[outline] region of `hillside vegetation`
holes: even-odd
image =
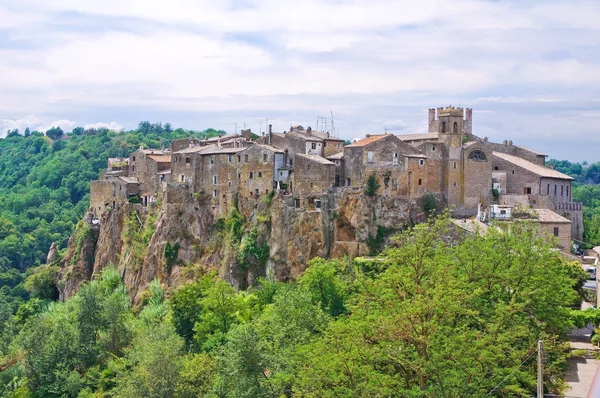
[[[168,299],[157,280],[151,284],[140,307],[132,308],[118,272],[107,268],[99,278],[87,284],[70,301],[59,303],[37,298],[21,306],[14,316],[0,295],[0,397],[343,397],[521,397],[534,395],[536,387],[536,341],[543,339],[546,351],[545,388],[548,393],[561,394],[569,346],[561,336],[573,324],[572,309],[582,301],[578,290],[587,276],[578,264],[568,263],[524,224],[507,234],[491,229],[489,235],[468,237],[461,243],[448,241],[450,222],[445,216],[403,232],[377,259],[314,260],[296,283],[285,284],[262,280],[258,288],[237,292],[214,274],[207,274],[195,282],[181,287]]]
[[[600,245],[600,162],[592,164],[586,162],[580,163],[573,163],[564,160],[562,161],[552,159],[547,162],[555,169],[574,178],[572,195],[575,202],[582,202],[584,206],[583,210],[584,216],[584,246],[589,247]]]

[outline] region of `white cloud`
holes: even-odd
[[[391,0],[245,0],[242,7],[236,0],[213,1],[175,0],[168,2],[153,0],[23,0],[16,4],[0,3],[0,28],[9,29],[11,42],[0,40],[0,85],[3,89],[0,117],[16,122],[19,115],[36,114],[44,128],[49,120],[60,119],[69,127],[72,119],[90,123],[95,120],[118,120],[130,129],[140,120],[168,119],[176,127],[180,122],[219,123],[226,127],[241,114],[249,120],[276,114],[284,127],[289,120],[310,119],[333,109],[341,118],[338,126],[350,136],[386,129],[424,130],[425,109],[457,102],[458,96],[481,112],[481,124],[474,127],[490,132],[528,125],[530,136],[564,138],[564,128],[597,131],[594,122],[581,116],[566,115],[562,110],[587,107],[581,99],[594,100],[600,80],[600,27],[600,2],[560,0],[549,2],[508,2],[469,0],[426,0],[419,2]],[[526,114],[544,106],[553,108],[552,119]],[[500,122],[491,117],[501,109],[510,109],[513,120]],[[203,111],[203,119],[186,116]],[[558,114],[569,122],[557,122]],[[405,126],[395,125],[393,121],[404,121]]]
[[[106,128],[110,130],[116,131],[120,131],[124,129],[123,126],[115,122],[106,123],[102,122],[97,122],[99,123],[90,124],[86,124],[83,129],[95,129]]]

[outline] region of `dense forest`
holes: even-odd
[[[572,311],[583,298],[582,284],[587,276],[579,266],[565,262],[526,226],[507,235],[492,231],[487,235],[466,237],[463,243],[448,240],[450,224],[446,215],[404,232],[376,259],[315,260],[296,283],[283,284],[263,279],[257,287],[238,292],[211,273],[173,292],[164,290],[158,281],[153,282],[140,305],[133,307],[117,271],[109,269],[65,303],[56,302],[56,266],[42,266],[53,241],[62,250],[89,205],[89,181],[98,177],[109,157],[123,157],[139,147],[164,148],[174,139],[184,137],[210,137],[224,132],[211,129],[199,132],[173,128],[168,124],[143,122],[133,131],[86,130],[78,127],[68,134],[55,127],[44,133],[11,131],[0,142],[0,397],[270,397],[293,396],[328,397],[340,396],[387,397],[531,396],[535,390],[535,346],[540,338],[547,344],[546,391],[559,394],[562,390],[568,347],[560,338],[569,327],[584,321]],[[600,244],[600,163],[590,165],[551,160],[553,167],[575,178],[573,199],[585,203],[585,241],[592,245]]]
[[[50,279],[28,277],[26,286],[33,299],[20,306],[16,314],[0,295],[0,396],[5,397],[385,397],[418,397],[531,396],[536,388],[536,342],[542,338],[546,347],[545,391],[557,394],[563,392],[568,344],[561,336],[576,321],[572,314],[581,301],[581,286],[587,275],[577,263],[568,263],[526,224],[514,227],[509,235],[492,229],[485,236],[475,235],[449,241],[452,225],[444,214],[395,236],[393,244],[375,259],[314,260],[296,283],[278,283],[262,279],[258,287],[238,292],[212,272],[175,291],[168,297],[158,281],[152,282],[140,306],[132,308],[118,272],[109,268],[65,303],[53,302],[45,296]]]
[[[26,275],[22,273],[30,268],[44,263],[51,244],[55,241],[60,249],[65,249],[69,237],[89,206],[89,181],[94,180],[106,166],[108,157],[124,157],[141,146],[149,148],[166,148],[173,139],[185,137],[211,137],[225,132],[212,129],[197,131],[173,129],[170,124],[152,123],[144,121],[135,130],[118,132],[101,129],[84,130],[80,127],[67,134],[55,127],[43,133],[26,129],[22,135],[18,130],[9,131],[5,139],[0,139],[0,293],[10,298],[14,309],[29,296],[23,286]]]

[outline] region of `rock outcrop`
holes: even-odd
[[[346,189],[325,194],[307,208],[296,208],[293,198],[281,195],[238,203],[236,214],[225,215],[218,219],[214,216],[211,199],[205,195],[191,194],[178,195],[178,199],[147,208],[137,204],[126,204],[104,214],[100,220],[83,219],[69,242],[68,253],[61,262],[59,288],[62,300],[72,296],[83,282],[100,273],[105,267],[114,266],[119,270],[134,302],[141,301],[148,284],[156,277],[166,286],[174,288],[212,269],[217,270],[222,277],[235,287],[242,289],[256,283],[258,277],[270,275],[281,281],[293,280],[304,271],[309,260],[315,257],[326,258],[365,255],[377,250],[376,243],[381,244],[392,232],[403,229],[405,225],[424,219],[422,211],[417,201],[380,196],[370,197],[357,190]]]

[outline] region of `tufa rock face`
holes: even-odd
[[[55,263],[58,257],[58,250],[56,245],[57,244],[53,242],[49,250],[47,257],[46,264],[50,264]]]
[[[402,229],[406,224],[422,220],[426,217],[416,202],[382,196],[370,197],[358,192],[345,190],[320,196],[320,207],[296,208],[292,197],[275,195],[271,200],[241,200],[238,204],[240,233],[232,239],[229,214],[218,220],[215,216],[208,195],[182,194],[178,199],[179,203],[162,203],[161,207],[146,208],[139,204],[126,204],[103,215],[98,226],[84,220],[69,241],[68,254],[61,262],[60,284],[61,300],[73,295],[83,282],[100,273],[105,267],[114,266],[118,269],[134,302],[139,302],[150,282],[157,277],[167,288],[175,288],[202,275],[209,270],[217,270],[221,277],[240,290],[256,283],[258,277],[272,276],[279,281],[293,280],[305,270],[309,260],[315,257],[327,258],[364,255],[369,253],[368,241],[382,227],[389,231]]]

